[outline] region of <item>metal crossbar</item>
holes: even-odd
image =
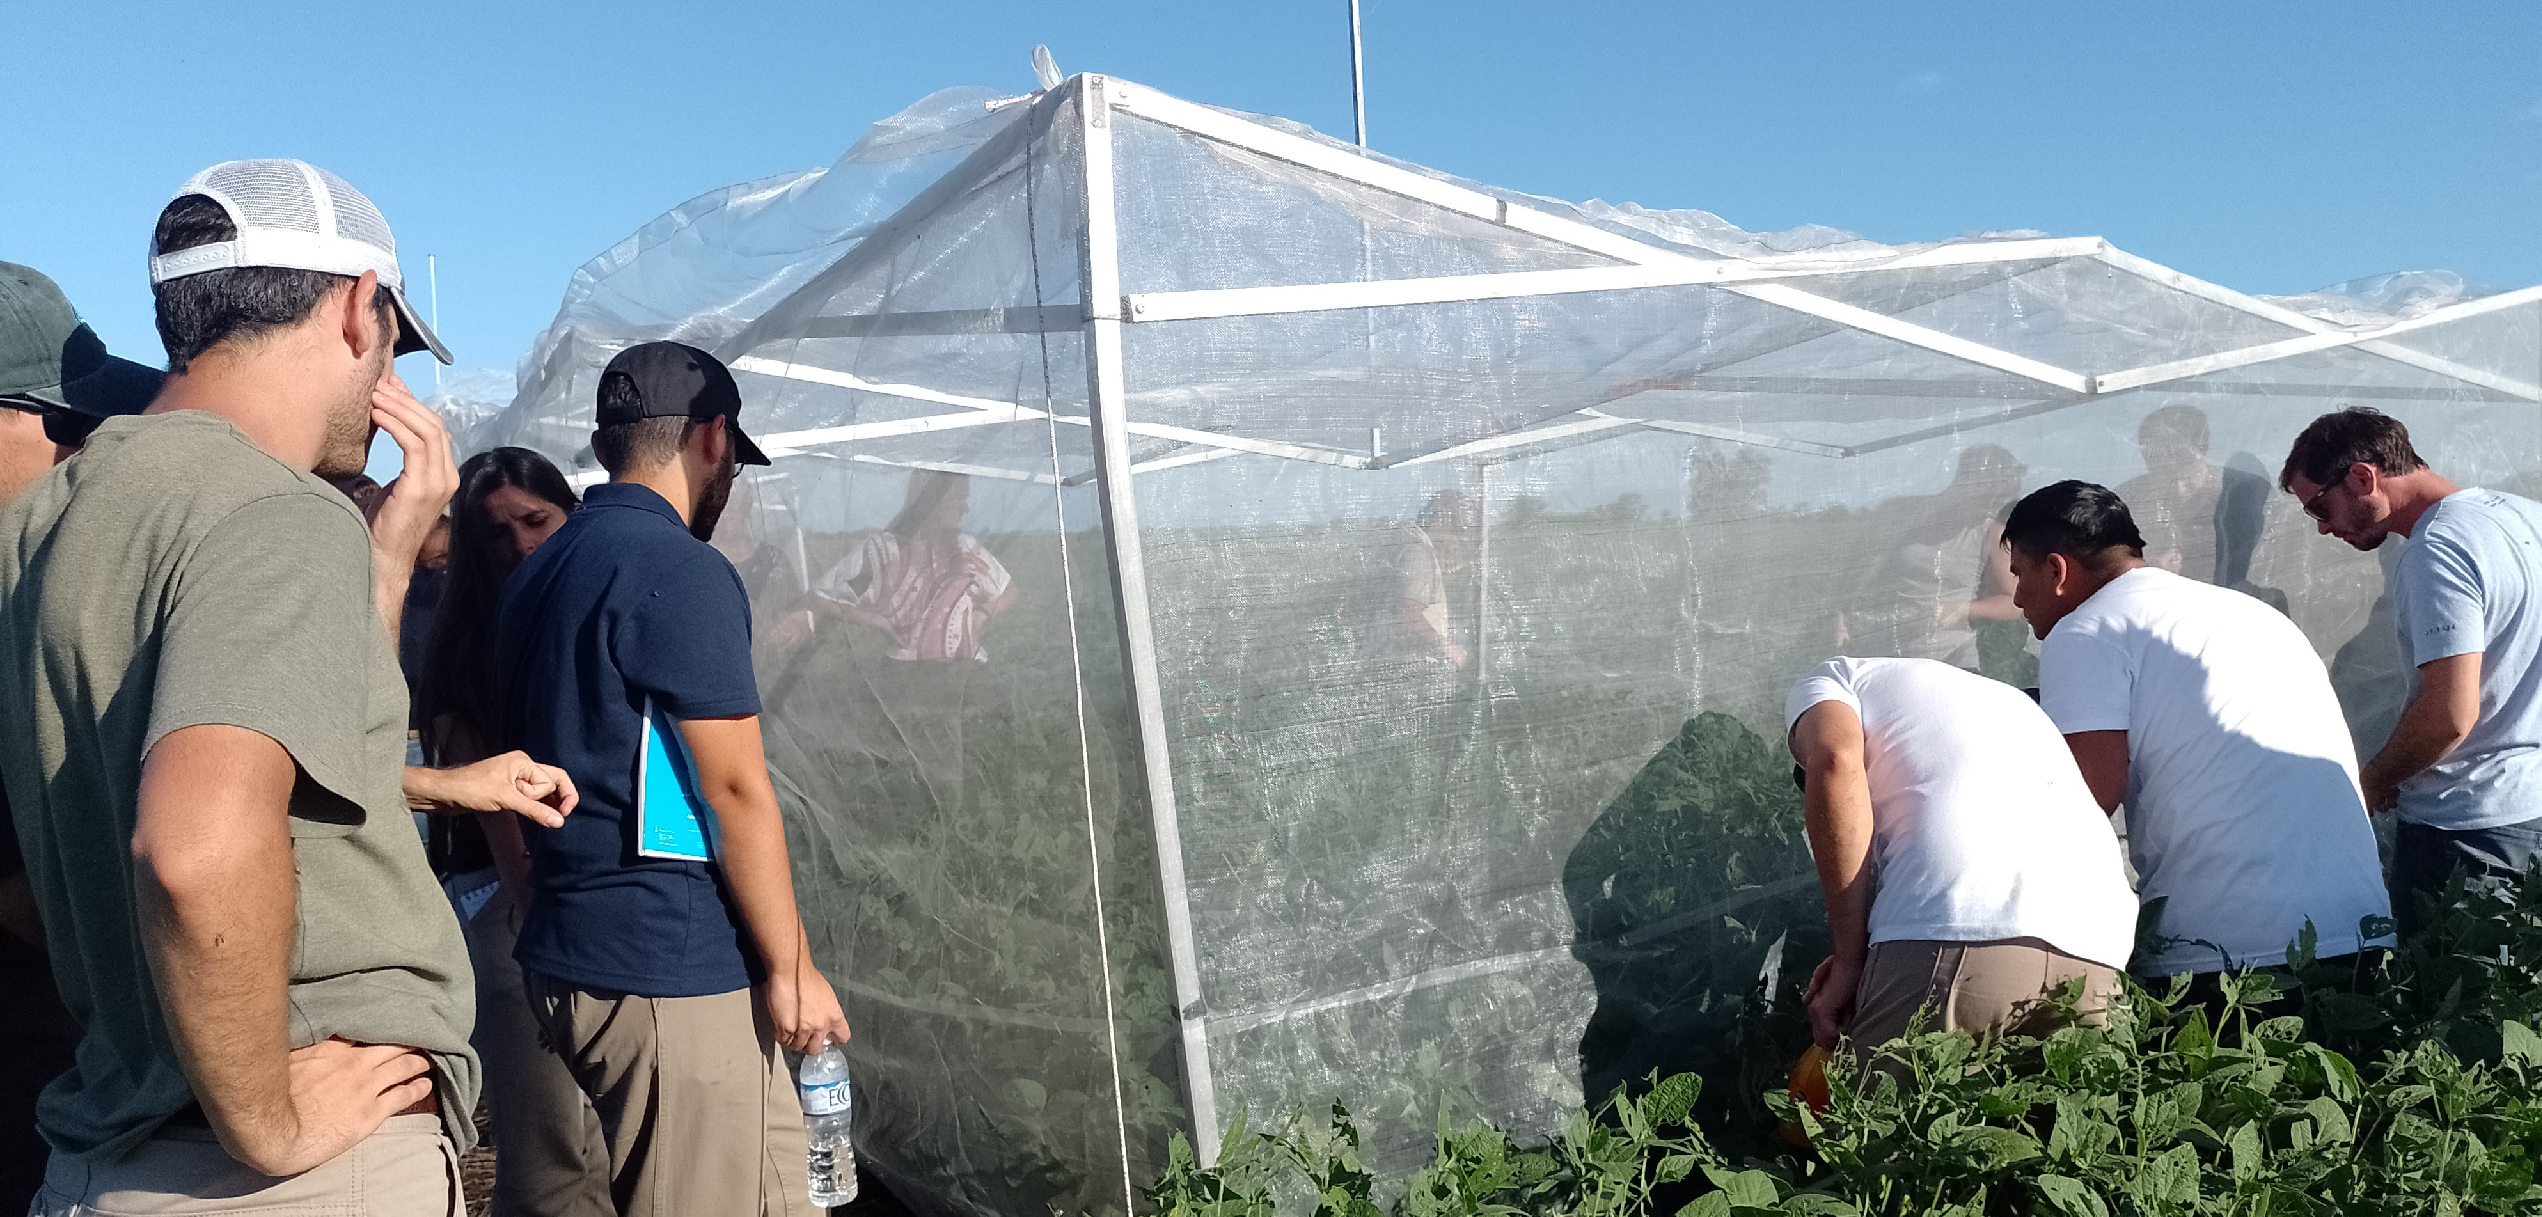
[[[1851,456],[2104,396],[2328,350],[2357,349],[2497,395],[2542,402],[2542,386],[2391,342],[2390,338],[2542,299],[2542,288],[2471,301],[2375,331],[2355,332],[2161,266],[2089,237],[1952,243],[1876,260],[1803,255],[1762,259],[1704,258],[1429,175],[1364,154],[1116,80],[1103,83],[1104,114],[1124,114],[1611,260],[1610,265],[1536,271],[1118,295],[1117,276],[1078,305],[819,316],[816,310],[831,294],[914,236],[939,209],[1015,172],[1022,141],[1044,137],[1063,100],[1086,94],[1083,77],[1037,100],[1025,114],[728,345],[739,353],[784,339],[1047,333],[1079,329],[1089,318],[1122,323],[1151,323],[1699,285],[1714,287],[2050,388],[2052,395],[1976,421],[1947,423],[1857,445],[1831,445],[1677,420],[1633,419],[1587,409],[1518,431],[1394,457],[1150,422],[1125,422],[1128,433],[1193,445],[1195,452],[1123,465],[1133,474],[1242,453],[1356,469],[1389,468],[1652,429],[1827,456]],[[1805,290],[1810,279],[2076,257],[2090,258],[2175,291],[2287,326],[2294,336],[2228,351],[2096,374],[2077,371]],[[863,379],[815,365],[741,354],[735,368],[976,411],[816,429],[767,437],[784,452],[952,429],[1041,419],[1041,412],[1013,403]],[[1784,391],[1860,392],[1863,384],[1838,380]],[[1058,414],[1053,421],[1091,427],[1092,419]]]

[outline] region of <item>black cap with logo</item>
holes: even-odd
[[[603,404],[595,415],[596,426],[610,426],[656,417],[683,417],[694,422],[724,417],[738,464],[767,465],[771,462],[741,428],[738,418],[741,402],[737,384],[723,364],[707,352],[679,343],[657,340],[621,351],[603,370],[601,400]],[[615,394],[606,390],[613,378],[624,378],[627,391]]]

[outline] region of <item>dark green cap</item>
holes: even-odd
[[[97,419],[140,412],[154,399],[164,378],[164,372],[111,355],[91,327],[82,322],[58,286],[47,275],[20,264],[0,262],[0,397],[20,398]]]

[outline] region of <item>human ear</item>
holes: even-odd
[[[730,440],[726,429],[728,421],[723,415],[717,415],[698,429],[699,444],[698,454],[706,470],[712,471],[720,467]]]
[[[377,312],[372,306],[378,290],[378,277],[376,271],[364,271],[343,296],[341,322],[343,339],[357,362],[369,359],[375,347],[393,343],[395,334],[381,332]]]

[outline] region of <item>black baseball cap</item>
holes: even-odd
[[[42,413],[48,438],[58,443],[77,444],[104,418],[139,413],[154,399],[165,377],[159,370],[111,355],[92,328],[80,320],[58,285],[43,273],[17,263],[0,262],[0,398],[24,408],[28,402]]]
[[[725,366],[709,353],[677,342],[655,341],[628,348],[613,358],[604,370],[596,426],[612,426],[655,417],[683,417],[695,423],[724,417],[739,464],[764,466],[771,463],[741,427],[737,416],[742,405],[737,385]],[[613,379],[622,377],[629,392],[613,394],[607,390]],[[608,404],[613,396],[619,399],[615,406]]]

